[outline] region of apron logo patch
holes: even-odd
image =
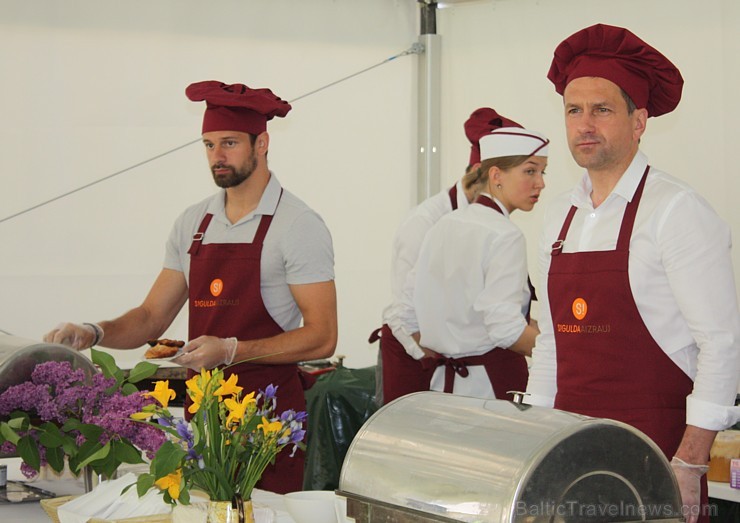
[[[211,282],[210,286],[210,290],[211,294],[215,297],[219,296],[223,290],[223,281],[220,279],[216,278]]]
[[[587,313],[588,307],[586,301],[582,298],[576,298],[572,304],[572,312],[574,316],[577,320],[583,320]]]

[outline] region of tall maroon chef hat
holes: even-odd
[[[597,24],[578,31],[561,42],[555,51],[548,77],[554,84],[557,92],[562,95],[568,83],[575,78],[592,76],[604,78],[616,84],[628,94],[638,108],[646,108],[649,116],[658,116],[671,112],[679,103],[682,91],[683,79],[678,69],[661,53],[628,30],[623,28],[601,24]]]
[[[274,117],[284,117],[291,109],[290,104],[276,96],[268,88],[253,89],[243,84],[235,84],[229,85],[216,81],[204,81],[189,85],[185,92],[187,97],[192,101],[206,101],[206,109],[203,120],[202,133],[214,131],[236,131],[254,134],[259,134],[265,131],[267,122]]]
[[[471,148],[469,165],[473,165],[480,162],[481,155],[479,142],[482,137],[501,127],[516,127],[521,128],[522,126],[514,121],[500,115],[494,110],[490,108],[484,107],[474,111],[464,125],[465,133],[471,144]]]

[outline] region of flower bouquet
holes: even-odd
[[[26,477],[33,478],[46,465],[59,474],[67,462],[71,471],[77,474],[87,465],[97,474],[111,477],[122,463],[143,463],[142,450],[152,457],[166,439],[156,428],[144,426],[130,419],[131,415],[154,403],[154,399],[139,392],[134,384],[153,375],[158,366],[142,361],[125,377],[123,371],[117,367],[112,356],[92,349],[92,360],[103,372],[93,376],[91,383],[85,383],[85,373],[81,369],[74,370],[68,361],[50,361],[35,365],[29,381],[9,387],[0,394],[0,453],[19,455],[22,459],[21,470]]]
[[[145,421],[151,426],[158,426],[172,437],[162,444],[150,463],[150,473],[140,475],[137,482],[138,493],[142,497],[153,485],[161,489],[165,502],[189,504],[191,488],[204,491],[212,501],[230,502],[234,499],[250,500],[252,491],[265,469],[284,448],[291,446],[293,453],[299,448],[303,448],[305,413],[287,410],[277,415],[277,387],[269,386],[263,391],[244,393],[234,373],[226,380],[222,369],[203,370],[185,383],[187,392],[193,403],[188,410],[193,416],[189,422],[172,416],[167,406],[174,393],[165,382],[156,382],[154,391],[148,394],[158,401],[145,407],[132,418]]]

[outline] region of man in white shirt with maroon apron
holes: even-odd
[[[587,171],[572,193],[561,196],[550,205],[540,246],[541,332],[534,349],[528,388],[531,403],[592,416],[619,420],[638,428],[654,440],[673,464],[688,521],[708,521],[705,470],[716,431],[729,427],[739,419],[734,403],[740,369],[740,324],[730,252],[730,229],[698,194],[685,183],[649,165],[647,157],[639,150],[639,142],[649,118],[671,112],[679,103],[683,82],[680,72],[666,57],[625,29],[598,24],[573,34],[558,46],[548,77],[563,96],[568,143],[573,157]]]
[[[296,362],[332,356],[337,341],[337,319],[331,236],[321,218],[304,203],[283,188],[267,166],[269,139],[265,124],[275,116],[284,117],[292,107],[267,89],[252,89],[242,84],[228,85],[213,81],[190,84],[185,93],[192,101],[207,101],[202,130],[203,141],[214,180],[223,190],[186,210],[177,220],[168,241],[164,267],[142,305],[111,321],[83,325],[65,324],[47,334],[47,341],[66,343],[80,349],[99,344],[106,347],[127,349],[141,347],[147,340],[160,337],[187,301],[189,309],[189,341],[175,362],[189,368],[189,376],[203,368],[209,369],[253,358],[259,359],[229,367],[228,373],[236,373],[244,390],[264,390],[270,384],[276,385],[279,410],[305,410],[304,387]],[[259,488],[281,493],[302,489],[304,455],[282,452],[257,484]]]

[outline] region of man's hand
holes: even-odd
[[[207,369],[211,369],[221,365],[230,365],[234,360],[238,343],[236,337],[228,338],[220,338],[212,336],[201,336],[188,342],[182,349],[183,353],[182,355],[173,359],[173,362],[198,372],[203,368]]]
[[[61,344],[77,350],[83,350],[91,347],[102,339],[102,330],[97,331],[94,325],[88,324],[62,323],[43,336],[43,342]]]
[[[708,466],[702,465],[689,464],[674,456],[671,461],[671,465],[678,484],[682,500],[682,510],[687,523],[696,523],[701,509],[700,497],[701,487],[701,477],[708,471]]]

